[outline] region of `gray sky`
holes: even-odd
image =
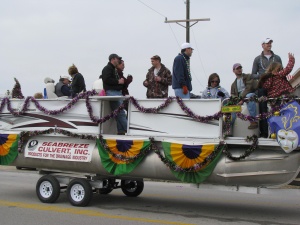
[[[116,53],[123,57],[126,67],[123,73],[133,75],[133,82],[129,88],[129,93],[137,98],[145,98],[146,89],[141,85],[150,66],[150,57],[157,54],[162,57],[162,62],[172,71],[173,58],[181,51],[179,47],[185,40],[185,29],[177,24],[164,24],[165,16],[170,20],[179,19],[185,19],[186,6],[183,0],[72,0],[1,0],[0,7],[0,72],[1,76],[0,89],[0,95],[14,87],[14,76],[20,81],[24,96],[31,96],[36,92],[42,92],[44,85],[43,81],[46,76],[58,81],[60,75],[67,75],[67,68],[74,63],[85,78],[87,89],[91,89],[93,83],[100,75],[103,67],[107,64],[109,54]],[[191,28],[191,43],[195,48],[191,61],[191,67],[193,79],[193,93],[197,94],[206,88],[208,75],[215,72],[221,76],[221,85],[230,92],[230,87],[235,77],[232,71],[232,65],[237,62],[242,63],[245,73],[251,73],[253,59],[262,52],[261,41],[268,36],[273,39],[273,52],[281,56],[284,66],[286,65],[288,52],[294,52],[296,60],[294,71],[298,68],[298,58],[300,54],[299,43],[300,0],[191,0],[190,18],[211,18],[210,22],[199,22]],[[174,90],[170,89],[169,95],[174,95]]]

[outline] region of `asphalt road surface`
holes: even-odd
[[[125,225],[146,224],[198,224],[209,225],[228,224],[232,225],[241,224],[252,225],[256,224],[267,225],[289,224],[300,225],[300,189],[296,190],[284,190],[275,194],[266,194],[262,195],[220,191],[208,189],[197,189],[187,184],[160,182],[145,181],[145,187],[143,193],[138,197],[126,197],[119,188],[107,195],[94,194],[92,201],[87,207],[77,207],[71,206],[65,193],[61,193],[59,199],[54,204],[45,204],[40,202],[37,197],[35,191],[35,187],[40,175],[35,171],[21,170],[17,170],[13,167],[0,167],[0,225],[96,225],[106,224],[110,225],[119,224]]]

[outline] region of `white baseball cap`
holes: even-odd
[[[267,38],[263,40],[262,43],[263,44],[271,42],[269,41],[273,42],[274,41],[270,38]]]
[[[181,45],[181,49],[185,49],[189,48],[193,49],[190,43],[184,43]]]
[[[71,80],[71,78],[67,75],[63,75],[59,77],[61,78],[68,79],[70,82]]]

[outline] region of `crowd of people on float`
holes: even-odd
[[[289,53],[288,56],[289,60],[287,66],[283,69],[281,58],[271,50],[273,41],[271,38],[267,38],[262,41],[261,45],[263,50],[254,60],[251,74],[244,74],[241,63],[234,63],[232,68],[235,78],[232,83],[230,93],[221,86],[221,81],[220,76],[216,73],[212,73],[208,79],[208,83],[206,88],[199,97],[205,99],[222,99],[233,97],[249,98],[256,95],[257,97],[265,96],[272,98],[290,94],[295,92],[286,77],[292,70],[295,62],[293,54]],[[181,51],[175,58],[173,64],[172,72],[162,63],[160,55],[155,55],[150,58],[152,66],[147,73],[143,85],[147,89],[146,94],[147,98],[167,98],[169,95],[168,91],[170,85],[174,91],[175,95],[183,99],[188,99],[193,97],[192,90],[192,77],[190,67],[190,59],[194,49],[190,43],[183,43],[181,46]],[[116,54],[111,54],[108,58],[108,63],[103,69],[99,79],[102,79],[103,87],[103,91],[100,95],[113,96],[122,96],[129,95],[128,87],[134,78],[130,75],[125,78],[123,71],[125,67],[124,59]],[[71,97],[75,97],[78,93],[86,91],[84,77],[78,71],[77,66],[73,65],[69,67],[68,72],[72,79],[68,76],[61,76],[58,83],[54,86],[54,81],[50,78],[45,78],[46,88],[44,95],[51,99],[51,94],[57,97],[66,96]],[[126,113],[122,110],[116,118],[118,134],[125,134],[127,130],[127,120]],[[260,123],[260,129],[261,137],[268,137],[268,132],[267,121],[263,119]],[[254,117],[257,115],[256,104],[254,101],[248,101],[247,106],[250,115]],[[111,110],[115,110],[122,104],[122,100],[110,102]],[[263,102],[259,104],[259,113],[267,112],[267,103]],[[250,122],[248,129],[254,129],[258,128],[258,122]],[[245,102],[243,99],[237,104],[241,105]],[[43,95],[37,92],[39,99]],[[233,119],[235,118],[235,114],[233,114]]]

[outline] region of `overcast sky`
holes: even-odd
[[[67,75],[67,68],[74,63],[85,78],[87,89],[91,90],[93,82],[100,76],[103,67],[107,64],[109,54],[116,53],[123,57],[126,66],[124,73],[133,75],[133,81],[129,89],[130,94],[138,98],[145,98],[146,89],[142,84],[148,70],[151,66],[150,59],[153,55],[160,55],[163,63],[172,71],[173,58],[180,52],[180,46],[185,40],[185,29],[177,24],[164,23],[166,17],[170,20],[185,19],[186,6],[183,0],[47,0],[1,0],[0,5],[0,95],[14,87],[14,76],[20,81],[24,96],[31,96],[36,92],[41,92],[44,87],[43,81],[45,77],[51,77],[57,82],[60,75]],[[294,71],[298,68],[298,58],[300,54],[299,44],[300,0],[190,0],[190,19],[211,18],[210,22],[200,22],[191,27],[191,43],[195,48],[191,61],[191,66],[193,81],[193,94],[199,94],[207,85],[208,75],[215,72],[221,76],[221,85],[230,92],[230,87],[235,77],[232,71],[232,65],[237,62],[242,64],[245,73],[251,73],[253,59],[262,52],[261,41],[265,38],[269,37],[273,39],[273,52],[281,56],[284,66],[287,62],[288,52],[294,52],[296,60]],[[174,95],[174,91],[170,89],[169,95]]]

